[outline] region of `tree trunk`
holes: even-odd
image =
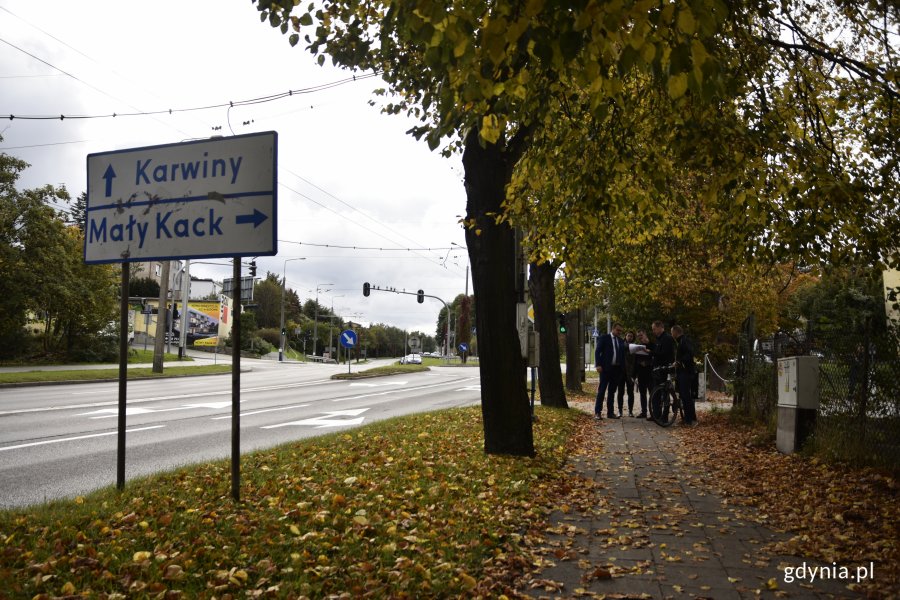
[[[542,405],[568,408],[562,377],[560,362],[560,353],[556,315],[555,294],[555,274],[559,264],[554,262],[545,262],[539,265],[534,263],[530,265],[529,287],[535,315],[535,327],[539,335],[539,385]]]
[[[582,375],[584,371],[584,366],[582,356],[583,351],[580,332],[582,331],[581,314],[581,309],[567,313],[566,353],[567,357],[566,388],[571,391],[578,392],[582,392]]]
[[[161,271],[160,294],[159,298],[152,370],[155,373],[163,373],[164,348],[165,344],[167,305],[169,286],[170,261],[163,261]],[[240,280],[235,284],[240,291]]]
[[[494,215],[501,214],[506,186],[510,179],[514,160],[502,146],[493,143],[481,147],[478,131],[474,128],[466,137],[463,159],[467,197],[467,219],[473,226],[466,228],[466,238],[473,276],[473,289],[478,306],[476,321],[480,361],[481,393],[486,453],[520,456],[534,456],[533,431],[525,374],[526,363],[521,354],[516,324],[515,253],[515,238],[513,229],[506,223],[496,224]]]

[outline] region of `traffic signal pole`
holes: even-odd
[[[378,291],[417,296],[418,303],[423,303],[425,298],[431,298],[440,301],[444,306],[447,312],[447,333],[445,337],[446,360],[449,364],[450,356],[450,348],[449,344],[450,332],[450,324],[451,312],[449,306],[444,300],[437,296],[425,294],[421,289],[416,292],[412,292],[402,291],[391,288],[381,288],[377,286],[372,286],[366,281],[363,286],[363,295],[368,296],[373,291]]]

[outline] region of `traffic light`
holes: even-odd
[[[419,303],[423,303],[424,301],[424,291],[420,288],[417,293],[417,302]]]
[[[559,333],[563,334],[567,333],[567,315],[564,313],[558,313],[559,329]]]
[[[370,294],[370,284],[366,281],[363,285],[363,295],[367,298]]]
[[[249,272],[251,277],[256,277],[257,270],[257,266],[255,260],[251,260],[249,267]]]

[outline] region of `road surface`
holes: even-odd
[[[253,362],[252,371],[241,374],[241,453],[401,415],[479,403],[480,397],[478,369],[437,367],[428,372],[348,381],[330,380],[332,373],[345,372],[347,366]],[[57,498],[73,497],[116,483],[118,383],[101,383],[0,389],[0,508],[21,507]],[[154,380],[128,380],[126,480],[188,464],[231,457],[232,376],[228,375]]]

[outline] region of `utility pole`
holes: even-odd
[[[179,360],[185,359],[187,339],[187,331],[190,324],[190,320],[188,312],[189,308],[188,306],[189,300],[191,279],[190,278],[190,259],[185,260],[184,274],[181,287],[182,301],[182,307],[180,321]]]
[[[163,373],[164,350],[166,329],[166,315],[169,287],[170,261],[162,261],[159,300],[157,318],[152,371],[155,373]]]

